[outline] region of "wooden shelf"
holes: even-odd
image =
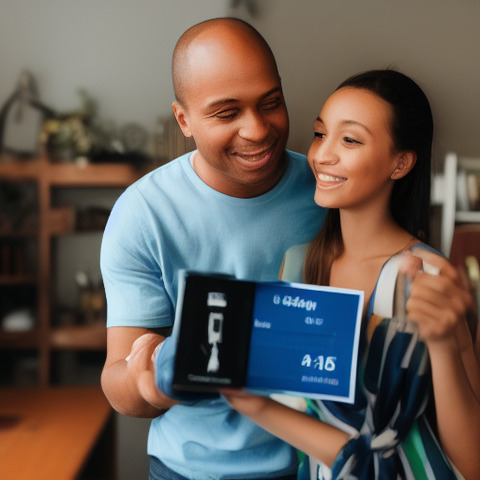
[[[50,337],[50,344],[52,349],[63,350],[106,350],[106,329],[105,322],[101,324],[57,327],[51,330]]]
[[[4,180],[21,182],[32,181],[36,181],[40,175],[41,163],[38,159],[14,161],[10,158],[6,159],[0,159],[0,180]]]
[[[35,285],[37,281],[37,277],[34,275],[0,275],[0,285]]]
[[[0,239],[3,238],[13,239],[22,238],[26,238],[33,237],[37,236],[39,232],[38,229],[19,230],[5,229],[0,229]]]
[[[53,186],[74,187],[121,187],[129,185],[142,176],[146,172],[137,169],[130,165],[126,164],[88,164],[84,165],[68,164],[50,164],[47,173],[49,183]]]
[[[93,325],[80,325],[64,327],[53,327],[52,322],[53,312],[56,306],[51,304],[54,297],[52,273],[53,255],[52,249],[54,244],[51,240],[56,236],[77,234],[77,213],[73,207],[60,206],[52,207],[52,189],[71,188],[125,188],[148,172],[125,163],[52,163],[45,155],[32,159],[15,159],[11,157],[0,157],[0,181],[36,184],[38,228],[33,229],[30,223],[28,231],[0,231],[0,239],[5,238],[8,243],[24,237],[28,237],[28,248],[32,247],[31,243],[36,242],[35,249],[37,257],[37,264],[34,269],[36,275],[0,275],[0,288],[33,285],[36,290],[36,309],[37,329],[26,332],[0,332],[0,347],[4,349],[34,350],[38,353],[39,373],[39,386],[46,386],[50,384],[51,360],[51,350],[91,350],[101,351],[106,349],[106,328],[105,323]],[[7,261],[7,267],[3,267],[6,273],[11,271]]]
[[[39,347],[39,332],[36,330],[27,330],[29,331],[10,332],[4,331],[0,331],[0,348],[7,350],[12,349],[19,349],[24,350],[31,349],[35,349]]]
[[[88,163],[84,164],[68,163],[53,163],[44,158],[39,159],[16,161],[9,160],[5,161],[0,160],[0,179],[4,180],[20,182],[31,181],[35,181],[42,178],[49,184],[53,186],[74,187],[122,187],[127,186],[145,174],[148,170],[140,170],[129,164],[117,163],[99,164]]]

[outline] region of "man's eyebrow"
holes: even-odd
[[[207,108],[212,109],[219,107],[226,104],[232,104],[237,103],[240,101],[236,98],[220,98],[222,99],[217,99],[213,100],[207,104]],[[282,89],[281,86],[276,86],[265,93],[260,97],[260,101],[276,93],[282,93]]]

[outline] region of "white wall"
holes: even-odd
[[[0,103],[12,92],[22,69],[29,69],[36,78],[42,101],[60,111],[78,108],[80,100],[77,91],[80,87],[85,88],[100,104],[100,116],[120,123],[139,122],[149,129],[153,129],[156,117],[169,111],[172,98],[170,75],[170,58],[177,37],[190,25],[204,19],[225,14],[224,2],[216,0],[177,0],[173,1],[157,0],[3,0],[0,4]]]
[[[261,2],[263,15],[256,23],[273,46],[283,76],[285,91],[292,121],[291,144],[295,149],[304,150],[311,140],[311,124],[326,96],[339,83],[353,73],[372,68],[384,68],[392,64],[418,81],[429,96],[436,121],[435,150],[437,158],[442,158],[446,151],[453,150],[465,155],[480,155],[480,3],[476,0],[347,0],[265,0]]]
[[[43,101],[56,109],[67,110],[79,107],[78,87],[86,88],[99,103],[101,117],[122,124],[136,121],[153,132],[157,116],[169,114],[172,95],[170,76],[170,58],[176,38],[190,25],[206,18],[233,14],[251,21],[266,37],[276,54],[282,75],[292,123],[290,147],[305,152],[311,139],[311,124],[326,96],[346,76],[368,68],[384,67],[393,64],[419,81],[428,93],[435,113],[437,126],[436,151],[440,158],[448,149],[469,155],[480,155],[480,3],[476,0],[299,0],[257,0],[258,16],[252,19],[244,5],[234,10],[229,0],[1,0],[0,8],[0,105],[13,90],[21,69],[29,69],[36,77]]]

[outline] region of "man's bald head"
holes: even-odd
[[[274,69],[275,73],[279,78],[277,66],[273,53],[263,36],[251,25],[239,19],[231,18],[217,18],[202,22],[191,27],[180,37],[174,49],[172,61],[172,76],[175,100],[185,106],[188,99],[185,94],[187,85],[191,81],[195,82],[195,71],[199,66],[199,61],[195,66],[195,59],[198,59],[200,50],[208,55],[210,49],[212,57],[216,55],[216,49],[221,48],[224,52],[228,51],[234,58],[239,48],[248,48],[252,55],[262,55],[270,68]]]

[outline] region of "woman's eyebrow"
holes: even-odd
[[[358,121],[352,120],[344,120],[343,119],[342,124],[347,125],[354,125],[359,126],[364,129],[369,133],[371,134],[371,132],[369,128],[364,124]]]
[[[364,124],[358,121],[345,119],[341,121],[342,126],[343,125],[354,125],[359,126],[365,130],[369,133],[372,134],[372,133],[368,127]],[[318,116],[315,121],[314,123],[319,123],[324,124],[323,120]]]

